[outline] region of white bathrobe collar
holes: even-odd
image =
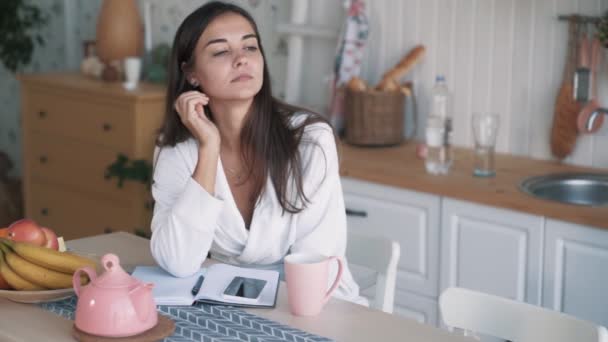
[[[239,263],[246,264],[265,264],[281,262],[282,256],[288,248],[284,243],[295,240],[295,234],[290,233],[292,229],[291,216],[288,212],[282,215],[281,207],[276,198],[274,185],[268,176],[265,189],[255,206],[249,230],[245,227],[245,223],[232,194],[221,160],[218,158],[218,163],[216,183],[216,197],[224,199],[225,205],[224,210],[229,210],[232,215],[221,215],[218,222],[219,228],[216,232],[216,244],[233,255],[239,255],[233,258]],[[284,241],[285,236],[292,236]],[[259,250],[264,247],[268,250]]]

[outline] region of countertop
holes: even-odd
[[[608,206],[600,207],[589,207],[565,204],[535,198],[520,191],[519,184],[527,177],[552,173],[582,172],[601,173],[608,173],[606,169],[580,167],[547,160],[539,160],[505,154],[496,154],[496,176],[491,178],[472,177],[473,163],[473,151],[465,148],[454,148],[454,163],[448,175],[437,176],[426,173],[423,160],[416,157],[416,148],[414,143],[408,143],[393,147],[357,147],[341,142],[338,147],[341,160],[341,175],[361,180],[468,201],[501,208],[514,210],[608,230]]]

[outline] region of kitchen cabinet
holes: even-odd
[[[348,229],[358,233],[382,236],[398,241],[401,246],[401,257],[398,267],[394,313],[436,326],[439,322],[438,297],[442,290],[451,286],[465,287],[539,305],[541,304],[541,287],[543,264],[543,241],[544,217],[496,208],[434,195],[343,177],[342,181],[347,212]],[[353,274],[360,283],[363,295],[369,298],[373,295],[372,277],[363,270],[353,266]]]
[[[607,230],[550,219],[541,216],[398,188],[344,177],[343,184],[349,229],[359,233],[383,236],[401,242],[401,251],[395,297],[394,313],[433,325],[441,325],[437,296],[446,288],[456,286],[468,288],[545,307],[608,326],[608,295],[604,289],[608,279],[608,234]],[[369,298],[374,295],[373,275],[353,265],[352,272],[362,288],[362,295]]]
[[[406,314],[419,320],[432,322],[436,322],[436,307],[430,302],[437,297],[439,265],[439,218],[440,200],[438,196],[394,188],[356,180],[344,177],[342,182],[347,213],[348,229],[357,233],[385,237],[399,242],[401,251],[397,277],[395,307],[395,313]],[[354,269],[353,273],[364,289],[366,281],[364,275]],[[369,289],[362,294],[374,295]]]
[[[608,326],[608,293],[605,288],[608,283],[608,231],[588,227],[557,220],[546,220],[543,299],[542,303],[544,307],[559,311],[606,326]]]
[[[402,257],[400,266],[406,265],[409,270],[421,259],[411,258],[418,254],[407,251],[413,246],[427,246],[430,258],[439,258],[437,285],[429,281],[413,286],[401,277],[397,286],[395,313],[407,314],[422,321],[426,311],[423,304],[402,300],[409,293],[435,303],[442,290],[450,286],[462,286],[561,311],[608,326],[608,297],[604,289],[608,279],[608,208],[568,205],[538,199],[523,193],[519,188],[522,180],[532,176],[556,173],[603,172],[599,170],[505,154],[496,154],[496,164],[500,174],[493,178],[472,177],[473,150],[464,148],[453,148],[458,155],[448,176],[442,177],[428,175],[421,160],[417,158],[416,145],[409,143],[396,147],[371,149],[345,144],[340,144],[341,158],[340,174],[346,179],[366,185],[355,187],[359,190],[353,194],[347,183],[344,190],[347,204],[359,201],[373,203],[376,212],[391,211],[376,219],[387,227],[424,227],[420,220],[424,217],[428,231],[438,235],[437,246],[422,244],[415,235],[410,236],[410,245],[404,246],[400,233],[385,231],[380,232],[402,243]],[[402,216],[400,212],[411,213],[421,206],[411,200],[429,194],[440,209],[429,211],[427,216]],[[401,194],[403,209],[391,198],[391,194]],[[349,217],[349,224],[357,229],[362,220]],[[364,278],[364,284],[368,285],[369,277]],[[438,218],[431,217],[431,213],[437,213]],[[441,322],[440,313],[436,321]]]
[[[417,295],[411,292],[396,290],[395,301],[395,306],[394,313],[404,317],[407,317],[416,320],[421,323],[437,326],[438,314],[438,303],[436,299],[432,299],[422,296]]]
[[[155,137],[164,115],[164,87],[143,84],[135,91],[125,91],[119,83],[107,83],[86,78],[77,74],[53,74],[25,75],[20,77],[21,91],[24,168],[23,175],[25,206],[25,215],[53,229],[67,240],[120,230],[132,232],[137,229],[147,232],[151,216],[151,197],[147,184],[126,180],[123,187],[117,187],[117,179],[105,179],[106,169],[122,154],[132,160],[141,159],[151,162]]]
[[[542,243],[543,217],[508,210],[495,208],[449,198],[443,198],[442,203],[441,236],[441,290],[455,286],[468,288],[517,300],[540,305],[541,276],[542,268]]]

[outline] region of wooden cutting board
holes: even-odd
[[[568,53],[562,83],[555,102],[554,117],[551,132],[550,143],[552,154],[559,159],[563,159],[569,155],[573,150],[578,136],[577,116],[583,106],[574,99],[573,88],[573,80],[577,55],[578,46],[577,42],[579,34],[578,25],[573,18],[569,21]]]
[[[80,330],[74,325],[73,328],[72,335],[77,341],[84,342],[145,342],[158,341],[164,338],[172,335],[175,329],[175,322],[166,316],[158,314],[158,322],[156,326],[140,334],[132,336],[117,338],[97,336],[89,334]]]

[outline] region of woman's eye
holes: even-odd
[[[249,46],[245,48],[247,50],[253,52],[258,50],[258,47],[256,46]]]
[[[220,51],[213,53],[214,58],[215,57],[220,56],[225,54],[229,51],[225,50],[222,50],[224,51]]]

